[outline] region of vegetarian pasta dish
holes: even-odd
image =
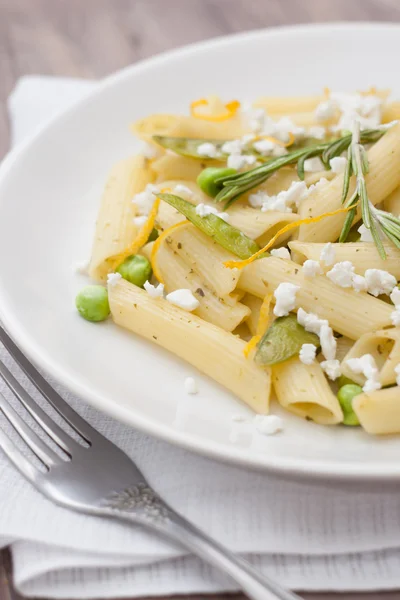
[[[96,284],[85,287],[76,298],[77,311],[89,321],[102,321],[110,315],[115,323],[169,350],[224,386],[260,415],[268,415],[271,396],[276,397],[281,406],[302,418],[324,425],[360,426],[370,434],[400,433],[400,150],[400,102],[390,101],[389,92],[372,88],[363,92],[337,93],[327,89],[319,96],[302,97],[260,98],[250,105],[209,97],[192,102],[189,116],[157,114],[142,119],[131,126],[134,134],[143,141],[141,152],[114,165],[102,197],[88,273]],[[188,393],[196,393],[196,381],[189,377],[185,384]]]

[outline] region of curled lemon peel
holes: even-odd
[[[270,306],[272,298],[272,294],[268,293],[264,298],[263,302],[260,309],[259,319],[258,320],[256,329],[256,333],[250,340],[243,349],[243,353],[246,358],[248,358],[250,354],[255,347],[261,339],[267,328],[269,323],[269,314]]]
[[[157,256],[162,244],[169,235],[171,231],[182,225],[186,225],[188,222],[186,219],[182,221],[171,226],[162,232],[159,236],[155,241],[151,251],[150,260],[153,269],[153,273],[157,279],[160,283],[164,283],[162,275],[158,267],[157,262]]]
[[[117,255],[111,258],[110,264],[113,271],[129,256],[137,253],[140,249],[147,241],[153,229],[158,210],[160,203],[160,199],[156,198],[151,210],[146,221],[140,230],[137,236],[131,244],[123,251]]]
[[[235,100],[230,102],[225,105],[226,112],[216,115],[207,114],[197,111],[196,109],[201,106],[207,106],[209,103],[207,99],[203,98],[192,102],[190,106],[191,116],[198,119],[215,122],[220,122],[228,120],[234,117],[236,113],[240,106],[240,102]]]
[[[222,263],[229,268],[236,268],[241,269],[250,264],[271,247],[281,235],[291,230],[300,227],[298,226],[319,222],[325,218],[347,212],[355,207],[354,205],[345,208],[341,208],[335,211],[324,213],[318,216],[305,219],[290,223],[285,226],[276,233],[266,245],[250,257],[244,260],[238,261],[229,261]]]

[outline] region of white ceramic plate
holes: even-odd
[[[354,428],[322,427],[285,415],[285,432],[274,437],[241,437],[237,443],[230,442],[233,413],[251,414],[232,395],[170,354],[108,323],[96,325],[83,321],[74,310],[74,296],[85,280],[74,273],[72,265],[88,256],[101,189],[108,170],[115,161],[135,151],[135,143],[127,128],[131,121],[154,112],[185,112],[191,100],[214,92],[226,98],[251,99],[259,95],[316,93],[327,85],[336,90],[354,90],[374,85],[400,92],[400,86],[393,61],[399,46],[400,27],[390,25],[338,24],[260,31],[211,41],[175,51],[138,64],[107,79],[91,96],[56,119],[8,157],[0,170],[0,316],[8,330],[31,359],[85,400],[122,421],[156,436],[209,456],[249,466],[299,474],[359,478],[400,478],[400,438],[375,439]],[[187,397],[182,382],[191,374],[199,381],[200,394]]]

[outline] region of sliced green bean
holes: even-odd
[[[276,319],[270,326],[257,346],[257,350],[254,359],[257,364],[262,366],[278,364],[298,355],[303,344],[313,344],[318,347],[320,346],[319,337],[315,334],[308,332],[298,323],[296,315],[290,313],[290,315]]]

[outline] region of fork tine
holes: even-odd
[[[61,463],[62,459],[46,444],[40,438],[24,421],[7,401],[0,392],[0,409],[9,422],[27,445],[42,462],[47,468]]]
[[[89,443],[95,439],[102,436],[74,411],[51,386],[23,354],[2,327],[0,325],[0,341],[19,365],[29,379],[54,408],[68,423],[79,435]],[[49,427],[54,431],[55,424],[49,419],[47,427]],[[67,434],[59,427],[58,434],[62,433],[61,440]],[[43,420],[42,426],[46,428]],[[73,439],[68,436],[68,440]],[[45,430],[51,435],[47,429]]]
[[[25,457],[0,427],[0,447],[9,459],[20,472],[31,482],[36,482],[41,473],[30,461],[26,456]]]

